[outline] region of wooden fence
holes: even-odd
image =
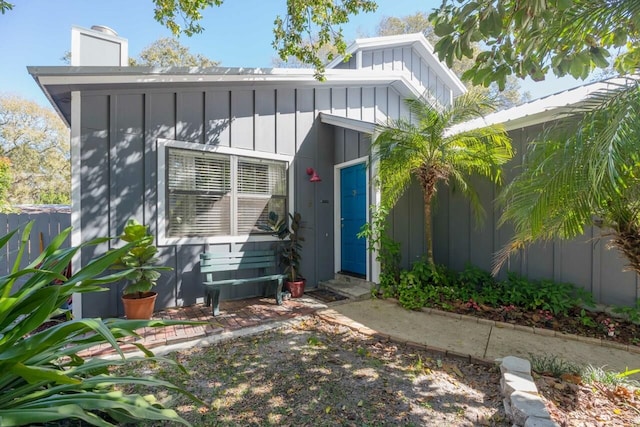
[[[22,231],[30,221],[34,222],[29,238],[29,243],[23,254],[20,266],[24,267],[34,260],[51,241],[56,236],[63,230],[70,227],[71,216],[69,207],[50,206],[38,207],[21,208],[20,213],[0,214],[0,235],[4,235],[18,228],[20,231],[14,235],[7,245],[0,249],[0,276],[8,274],[11,270],[16,259],[19,248]],[[68,237],[62,246],[66,248],[71,244]]]

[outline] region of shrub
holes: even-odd
[[[78,247],[60,248],[71,231],[66,230],[56,237],[40,256],[23,269],[19,268],[22,256],[28,243],[28,237],[33,223],[24,227],[16,260],[10,273],[0,278],[0,412],[0,426],[12,426],[40,424],[68,418],[80,419],[89,424],[103,426],[118,425],[143,419],[170,421],[190,425],[172,410],[164,407],[151,396],[128,394],[115,390],[114,386],[121,384],[136,384],[168,388],[185,394],[199,402],[194,396],[168,382],[155,379],[109,375],[109,368],[142,358],[126,358],[116,341],[120,338],[135,335],[135,330],[147,326],[155,327],[187,322],[165,321],[144,321],[113,319],[80,319],[70,320],[40,331],[40,326],[54,316],[64,313],[59,307],[74,293],[83,293],[107,290],[100,285],[122,280],[131,270],[124,270],[111,275],[105,273],[114,262],[129,250],[132,244],[108,252],[92,261],[67,279],[62,272],[81,247],[103,243],[109,239],[97,239]],[[109,343],[121,357],[114,360],[86,359],[81,356],[82,351],[103,343]],[[17,231],[0,238],[0,248],[5,248]],[[142,346],[138,347],[152,360],[167,360],[155,356]],[[18,278],[24,282],[13,294],[12,289]]]
[[[455,275],[445,267],[440,265],[434,265],[422,260],[415,263],[410,271],[401,271],[398,283],[398,300],[403,307],[410,309],[416,309],[426,306],[441,306],[442,302],[450,300],[456,295],[455,289],[452,285],[455,281]]]
[[[412,310],[425,306],[448,308],[455,302],[464,302],[473,301],[476,305],[480,304],[496,307],[517,307],[523,310],[549,312],[555,315],[568,315],[572,308],[584,305],[594,306],[593,297],[589,292],[568,283],[560,283],[549,280],[531,280],[510,271],[504,281],[496,281],[490,273],[474,266],[467,265],[464,270],[457,274],[440,265],[432,265],[424,261],[415,262],[410,271],[401,271],[397,286],[397,296],[401,305]]]

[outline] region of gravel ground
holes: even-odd
[[[493,367],[450,358],[390,342],[381,342],[342,326],[332,325],[313,317],[290,327],[250,337],[229,341],[206,348],[197,348],[173,354],[187,369],[191,375],[180,375],[173,367],[140,365],[135,368],[135,374],[152,375],[178,382],[208,403],[209,407],[199,407],[179,396],[172,396],[165,390],[153,390],[159,400],[168,401],[186,419],[198,426],[263,426],[267,425],[290,426],[424,426],[508,426],[499,389],[499,371]]]

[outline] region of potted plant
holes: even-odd
[[[139,223],[134,219],[129,219],[120,238],[124,242],[134,243],[130,250],[120,257],[114,268],[131,270],[125,277],[127,283],[123,290],[122,300],[126,317],[130,319],[150,319],[153,312],[157,293],[150,290],[156,285],[161,275],[159,271],[164,270],[171,270],[172,267],[156,266],[158,259],[156,255],[159,249],[153,244],[154,236],[149,234],[147,226]]]
[[[269,232],[274,236],[281,240],[279,252],[281,263],[284,267],[284,273],[288,275],[284,285],[289,291],[294,299],[303,296],[305,285],[305,279],[299,274],[299,268],[301,257],[301,251],[302,247],[301,242],[305,240],[299,233],[301,226],[301,213],[288,214],[291,222],[290,228],[287,224],[284,218],[280,220],[278,215],[274,212],[270,212],[267,224],[259,226],[261,230]]]

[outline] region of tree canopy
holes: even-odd
[[[7,191],[7,199],[10,204],[39,203],[70,203],[70,171],[69,134],[67,128],[55,112],[34,102],[13,96],[0,96],[0,157],[8,159],[11,184]]]
[[[507,76],[512,75],[523,78],[528,76],[537,81],[542,80],[549,71],[558,76],[570,75],[584,80],[594,68],[605,68],[609,66],[613,52],[618,51],[613,64],[618,73],[634,72],[640,62],[640,2],[633,0],[482,0],[471,1],[444,0],[442,6],[430,16],[436,34],[442,37],[435,47],[440,59],[451,65],[454,59],[474,58],[476,64],[464,74],[475,83],[487,85],[494,81],[504,88]],[[482,52],[474,52],[473,44],[481,41],[485,47]]]
[[[152,66],[167,67],[173,66],[194,67],[214,67],[220,64],[218,61],[212,60],[200,54],[193,54],[188,47],[184,46],[176,38],[160,38],[152,43],[141,51],[137,58],[130,58],[130,65]]]
[[[333,46],[339,54],[344,54],[346,45],[340,25],[348,22],[350,16],[363,12],[376,11],[377,3],[372,0],[342,0],[338,2],[331,0],[286,0],[286,15],[276,17],[274,23],[274,38],[273,45],[282,61],[288,61],[292,56],[303,63],[313,66],[317,70],[316,77],[321,78],[324,71],[324,58],[317,52],[327,52],[327,47]],[[209,7],[222,5],[223,0],[153,0],[155,5],[154,16],[156,20],[171,30],[174,35],[184,34],[191,35],[202,32],[204,28],[199,23],[202,18],[202,11]],[[330,48],[326,59],[331,61],[335,55]]]

